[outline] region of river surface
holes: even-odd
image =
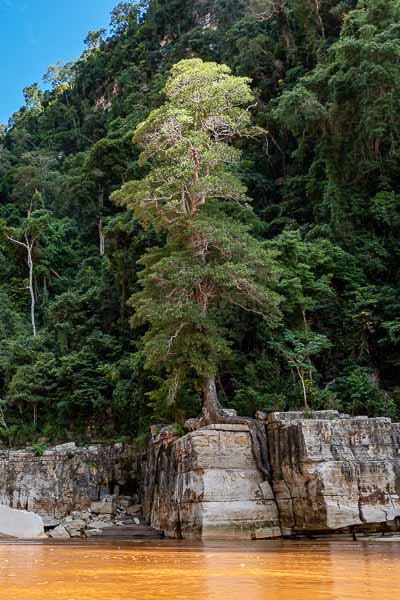
[[[0,600],[239,600],[400,600],[400,542],[327,542],[257,541],[250,543],[216,543],[204,544],[161,540],[151,543],[147,542],[50,544],[1,543],[0,548]]]

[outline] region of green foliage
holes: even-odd
[[[47,445],[45,442],[41,442],[39,441],[34,444],[33,444],[32,448],[36,456],[39,457],[43,456],[46,451],[48,446]]]
[[[333,387],[334,391],[340,399],[343,410],[353,415],[364,414],[372,416],[384,416],[395,417],[397,411],[396,406],[392,398],[380,388],[375,375],[366,368],[357,367],[350,370],[336,381]]]
[[[170,384],[169,401],[174,401],[182,384],[193,380],[201,389],[207,379],[216,375],[221,364],[229,358],[231,351],[228,337],[223,324],[224,305],[231,304],[245,311],[255,312],[272,326],[277,323],[279,298],[273,289],[276,273],[272,252],[267,250],[248,233],[248,228],[228,217],[220,210],[216,200],[245,201],[245,189],[238,176],[232,170],[240,158],[240,151],[227,143],[237,136],[256,135],[260,132],[251,126],[248,106],[252,99],[248,79],[233,77],[227,67],[191,58],[175,65],[164,89],[167,100],[163,106],[150,114],[147,120],[136,128],[134,138],[143,148],[140,158],[141,165],[151,161],[150,171],[143,179],[130,182],[112,196],[116,202],[130,207],[143,226],[152,225],[166,232],[166,245],[150,251],[138,262],[145,267],[139,278],[143,289],[131,298],[130,303],[135,310],[133,325],[146,323],[151,325],[143,338],[147,369],[155,369],[164,364]]]
[[[216,373],[221,401],[242,413],[300,408],[306,399],[311,409],[336,408],[354,413],[400,417],[400,254],[399,115],[400,103],[400,4],[398,0],[291,0],[264,2],[256,0],[151,0],[119,2],[111,14],[110,32],[89,32],[86,51],[76,62],[52,64],[44,76],[45,90],[37,82],[24,87],[24,104],[0,130],[0,401],[4,416],[0,423],[0,437],[5,446],[70,439],[143,438],[150,422],[181,422],[200,411],[200,390],[205,374]],[[180,383],[180,392],[173,401],[171,382]],[[37,331],[34,337],[31,321],[32,296]],[[27,246],[31,247],[32,294]]]

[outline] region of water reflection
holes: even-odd
[[[227,544],[217,543],[205,545],[181,542],[159,541],[152,543],[96,544],[92,543],[68,545],[40,544],[33,545],[11,544],[0,545],[0,600],[97,600],[101,598],[112,600],[250,600],[398,600],[400,580],[400,543],[348,543],[340,542],[308,543],[275,541],[246,544]]]

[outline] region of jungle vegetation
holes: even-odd
[[[198,415],[210,389],[222,405],[249,417],[257,411],[330,408],[354,414],[400,418],[400,249],[400,0],[149,0],[145,2],[120,2],[111,14],[110,29],[87,33],[85,51],[76,62],[51,65],[43,79],[24,88],[25,103],[0,131],[0,435],[5,445],[35,440],[134,438],[143,434],[151,423],[180,423]]]

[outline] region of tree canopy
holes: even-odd
[[[400,302],[398,237],[400,232],[399,139],[400,0],[284,0],[264,2],[253,0],[153,0],[119,2],[113,10],[109,30],[88,32],[85,52],[74,62],[50,65],[41,82],[26,83],[23,105],[0,130],[0,404],[7,426],[0,425],[0,436],[6,445],[37,439],[122,439],[141,435],[151,423],[182,422],[198,414],[206,380],[213,379],[222,404],[248,416],[258,410],[335,408],[353,413],[400,417]]]

